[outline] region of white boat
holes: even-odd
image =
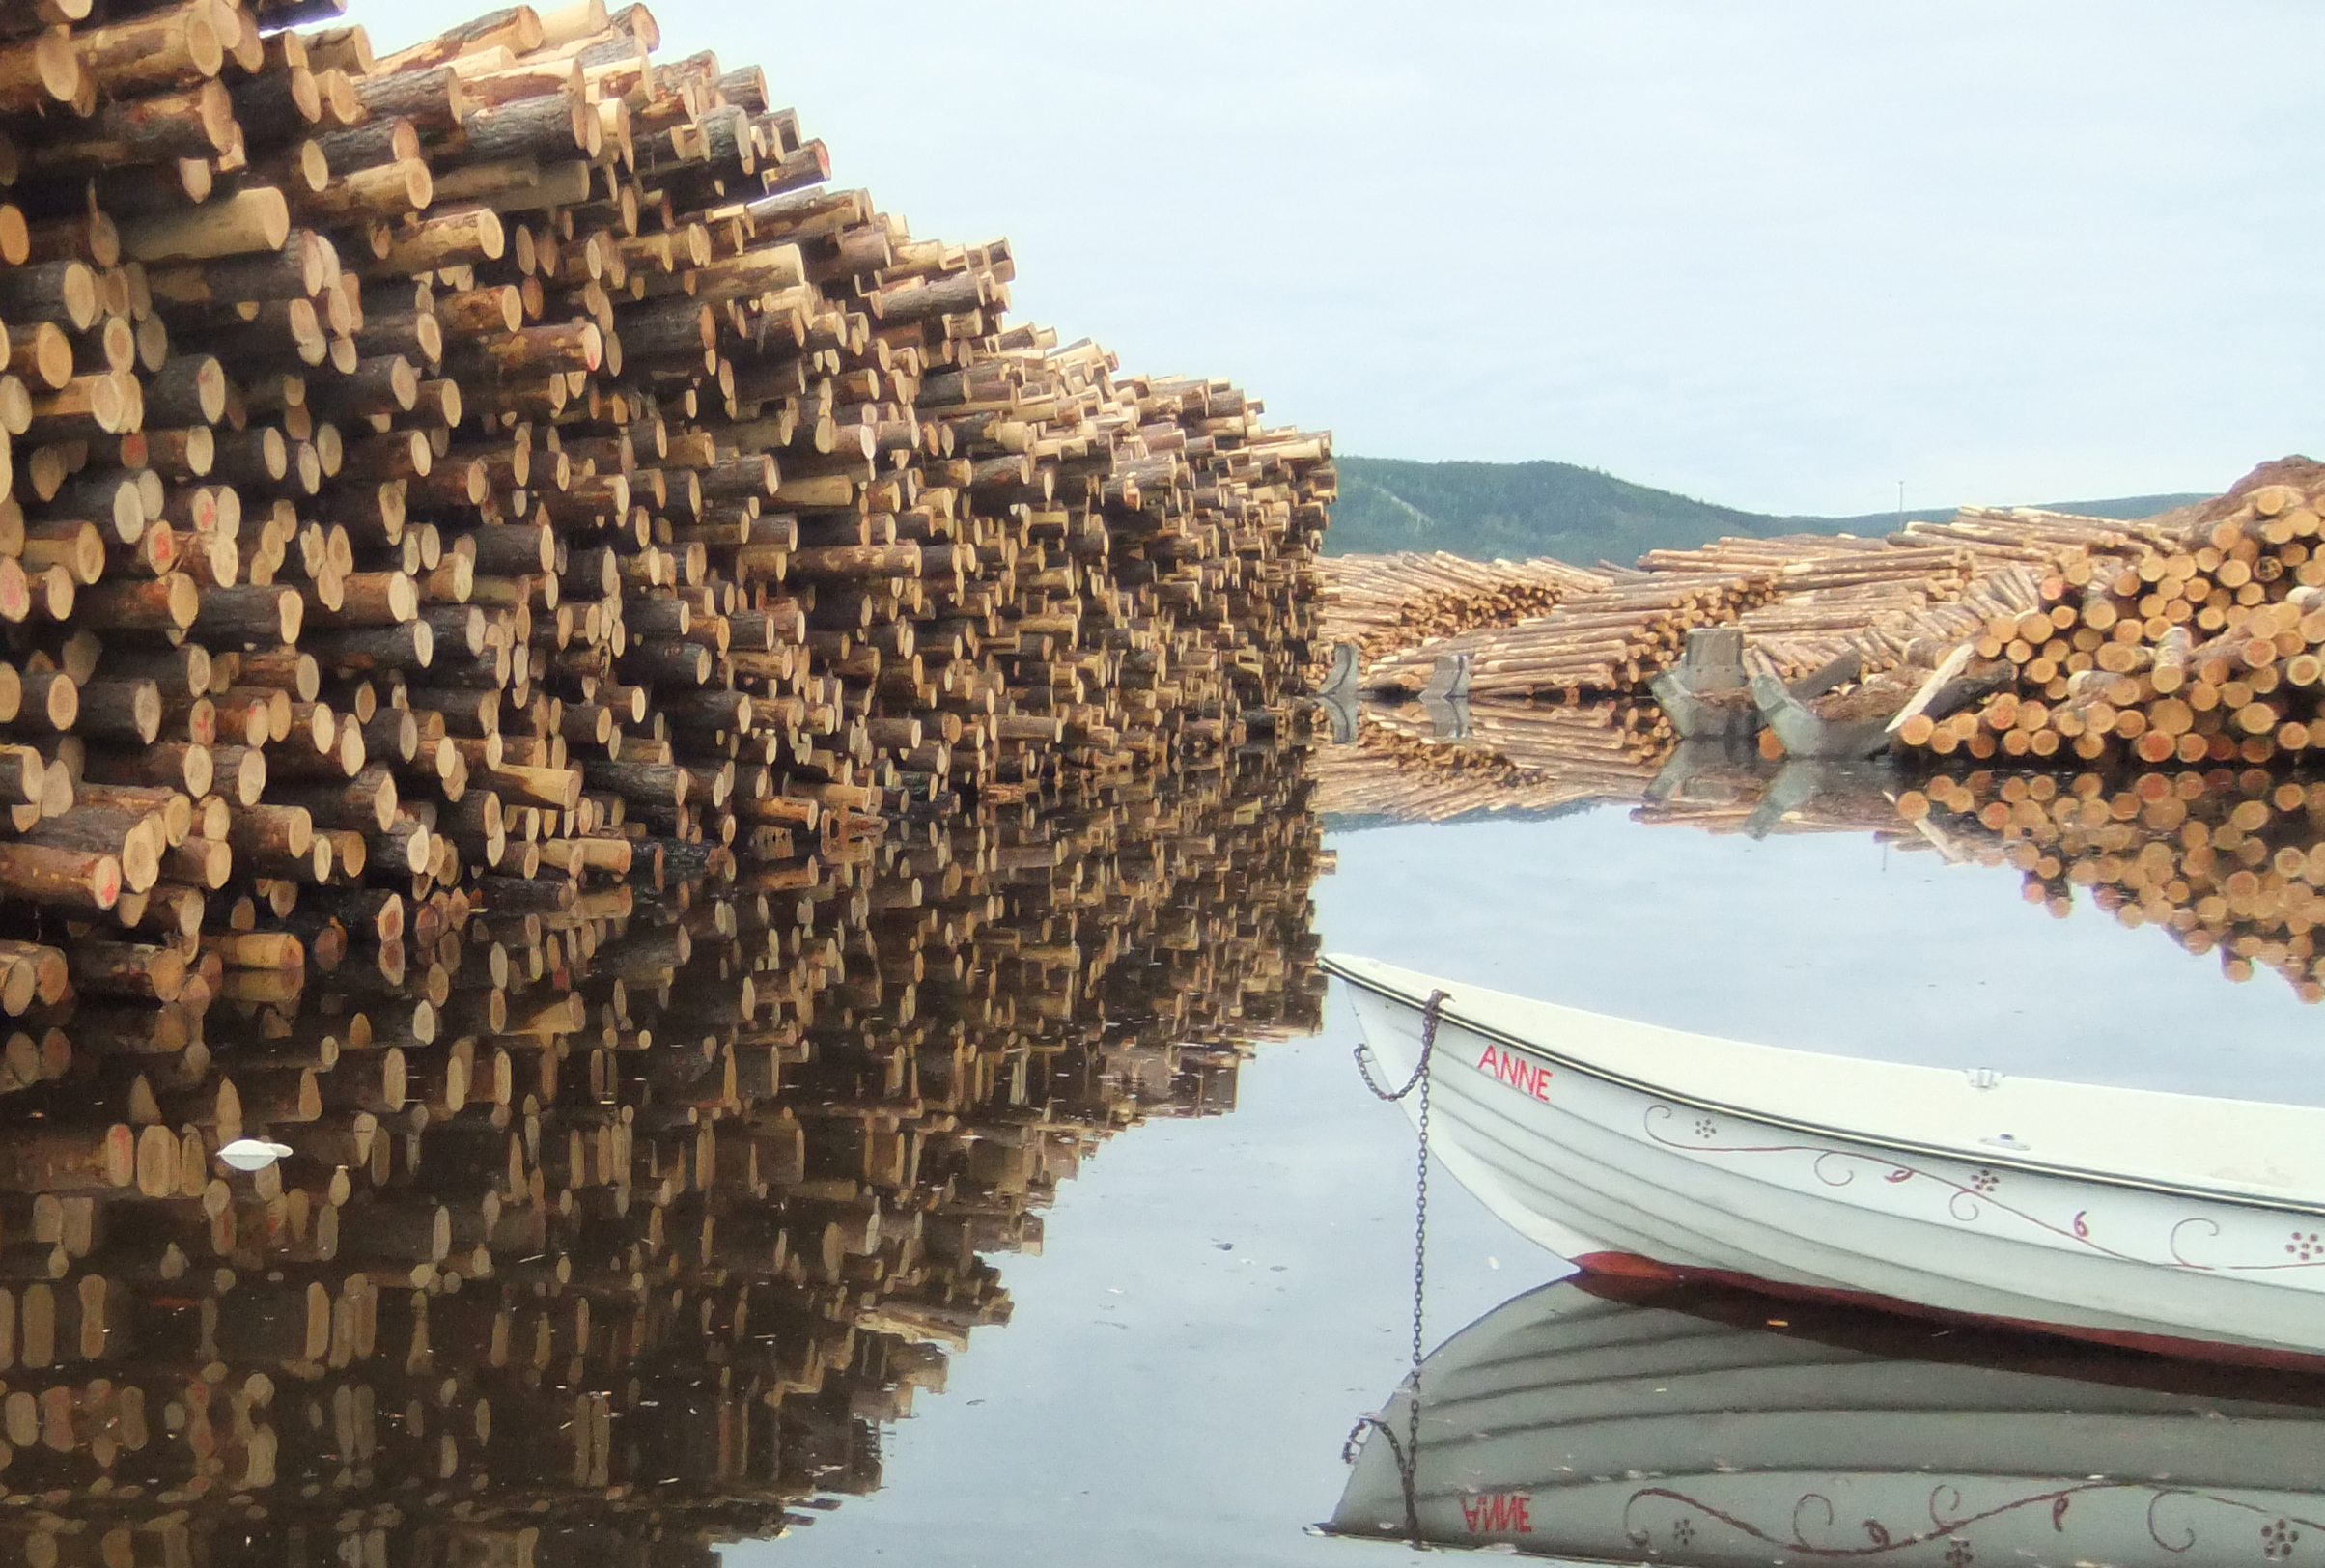
[[[1951,1568],[2005,1563],[2040,1568],[2311,1561],[2325,1542],[2325,1377],[2191,1362],[2026,1332],[1935,1324],[1845,1305],[1793,1302],[1726,1287],[1584,1276],[1508,1302],[1448,1341],[1424,1363],[1411,1512],[1398,1452],[1410,1434],[1410,1386],[1393,1399],[1364,1442],[1328,1533],[1518,1550],[1555,1557],[1744,1568],[1838,1559]]]
[[[1347,982],[1369,1051],[1391,1085],[1413,1075],[1428,996],[1445,991],[1431,1070],[1433,1153],[1502,1220],[1587,1272],[1712,1277],[2051,1329],[2151,1348],[2295,1364],[2325,1357],[2325,1110],[1846,1058],[1705,1037],[1450,983],[1363,958],[1328,955],[1323,966]]]

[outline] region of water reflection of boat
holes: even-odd
[[[2032,1334],[1940,1325],[1845,1305],[1797,1302],[1726,1287],[1588,1278],[1522,1295],[1463,1330],[1423,1363],[1413,1515],[1408,1516],[1397,1446],[1372,1431],[1327,1530],[1338,1534],[1509,1547],[1552,1556],[1737,1567],[1821,1560],[1919,1564],[2131,1565],[2308,1560],[2325,1541],[2325,1378],[2203,1364]],[[1409,1386],[1380,1418],[1401,1445],[1409,1432]]]
[[[1601,1273],[1676,1273],[1898,1303],[2154,1347],[2199,1341],[2218,1354],[2264,1359],[2325,1358],[2325,1110],[1862,1060],[1713,1039],[1441,981],[1369,960],[1338,955],[1324,967],[1347,981],[1369,1049],[1394,1082],[1414,1073],[1427,997],[1446,991],[1431,1071],[1433,1152],[1502,1219],[1549,1249]]]

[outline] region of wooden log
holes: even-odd
[[[111,909],[122,892],[122,865],[114,854],[48,848],[16,841],[0,841],[0,890],[30,903],[100,913]]]
[[[34,1191],[61,1194],[83,1191],[107,1191],[130,1187],[136,1176],[137,1134],[125,1124],[101,1128],[36,1128],[15,1130],[0,1147],[0,1187],[12,1191]]]
[[[334,177],[322,190],[297,193],[298,210],[303,218],[326,225],[400,217],[428,209],[434,196],[434,182],[426,161],[412,158],[368,168],[354,169]]]
[[[0,108],[14,112],[36,110],[50,102],[71,103],[81,92],[86,76],[67,28],[59,26],[41,31],[28,38],[0,48]]]
[[[128,20],[77,31],[71,35],[73,49],[84,70],[104,84],[109,93],[126,96],[194,85],[217,74],[224,61],[224,48],[210,7],[197,0],[188,0]]]
[[[18,328],[10,343],[8,370],[29,384],[51,389],[65,385],[74,375],[74,359],[71,342],[54,322],[44,321],[32,323],[29,329]]]
[[[446,67],[378,75],[362,75],[353,83],[357,99],[369,116],[406,119],[423,133],[450,133],[458,129],[466,103],[458,73]]]
[[[238,587],[215,586],[200,592],[191,627],[197,636],[232,640],[254,639],[270,645],[298,642],[304,615],[303,601],[295,590],[252,584]]]

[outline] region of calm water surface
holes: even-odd
[[[848,1501],[784,1540],[728,1549],[731,1563],[1387,1563],[1412,1556],[1405,1547],[1318,1538],[1304,1527],[1330,1514],[1348,1474],[1339,1451],[1356,1416],[1382,1408],[1406,1369],[1411,1332],[1413,1139],[1404,1116],[1364,1092],[1348,1058],[1356,1031],[1344,998],[1332,996],[1321,1037],[1267,1047],[1242,1070],[1239,1106],[1224,1119],[1154,1123],[1111,1143],[1058,1193],[1043,1256],[1000,1259],[1016,1316],[953,1361],[948,1388],[891,1430],[880,1493]],[[1727,1037],[1929,1064],[2325,1106],[2325,1010],[2305,1006],[2275,975],[2229,985],[2216,959],[2186,954],[2156,930],[2127,930],[2083,899],[2065,920],[2020,897],[2020,875],[1837,833],[1752,839],[1639,823],[1612,806],[1544,821],[1372,827],[1331,834],[1340,868],[1316,889],[1325,950],[1371,954],[1457,979]],[[1568,1271],[1500,1226],[1447,1178],[1433,1187],[1427,1306],[1432,1346],[1496,1306]]]

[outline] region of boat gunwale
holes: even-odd
[[[1826,1124],[1737,1105],[1658,1084],[1564,1054],[1465,1015],[1448,999],[1438,1016],[1499,1046],[1612,1085],[1685,1106],[1833,1140],[1878,1156],[1888,1151],[1899,1151],[2018,1171],[2025,1174],[2076,1180],[2126,1190],[2171,1195],[2246,1208],[2316,1217],[2325,1215],[2325,1200],[2277,1199],[2258,1194],[2030,1160],[2003,1150],[1976,1151],[1903,1137],[1880,1140]],[[1337,955],[1320,955],[1319,967],[1339,980],[1421,1012],[1427,999],[1352,971]]]

